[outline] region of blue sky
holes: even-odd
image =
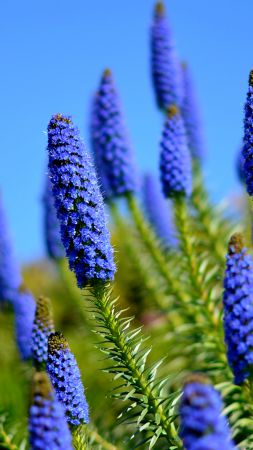
[[[90,97],[96,87],[102,70],[106,67],[111,67],[118,86],[139,165],[142,170],[156,170],[162,121],[155,105],[150,77],[149,54],[149,29],[154,2],[150,0],[89,0],[41,0],[14,0],[10,2],[1,2],[0,26],[1,66],[0,76],[1,96],[1,149],[0,182],[18,256],[24,262],[43,256],[44,250],[42,231],[41,197],[46,163],[46,129],[48,120],[53,113],[60,112],[72,115],[88,144],[88,120]],[[205,165],[207,183],[215,199],[220,199],[239,188],[234,171],[234,156],[242,135],[242,113],[249,71],[253,67],[252,34],[253,0],[215,0],[211,2],[200,0],[171,0],[166,2],[167,10],[181,58],[189,61],[196,83],[203,112],[208,150],[208,155]]]

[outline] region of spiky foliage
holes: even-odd
[[[29,359],[32,355],[32,331],[33,323],[35,312],[35,301],[31,293],[23,286],[21,286],[15,295],[14,307],[15,321],[15,329],[17,345],[22,359],[25,360]]]
[[[146,174],[144,178],[143,187],[144,206],[148,219],[153,227],[164,246],[171,247],[176,247],[177,243],[175,226],[174,226],[172,214],[172,208],[170,211],[168,202],[165,199],[154,176],[150,174]]]
[[[234,374],[235,383],[240,384],[253,373],[253,278],[253,264],[252,257],[247,254],[247,250],[244,246],[242,235],[236,232],[231,238],[229,242],[226,269],[224,281],[224,292],[223,296],[224,314],[224,326],[228,360]]]
[[[77,426],[83,423],[88,423],[89,421],[88,405],[85,397],[83,385],[81,379],[81,375],[75,358],[71,351],[65,338],[61,333],[56,332],[51,334],[48,341],[48,353],[47,372],[49,373],[52,384],[55,389],[58,399],[63,404],[68,422],[72,425]]]
[[[44,369],[47,361],[48,343],[48,339],[50,335],[54,330],[54,327],[51,303],[49,299],[44,297],[40,297],[37,301],[36,310],[33,326],[32,335],[32,353],[34,362],[37,368],[43,367]]]
[[[0,197],[0,301],[15,302],[16,293],[22,281],[21,275],[18,263],[15,256],[6,217],[3,202],[1,194]]]
[[[243,144],[244,144],[243,148],[244,168],[243,166],[244,172],[244,176],[248,194],[251,196],[253,195],[253,145],[252,143],[253,123],[253,71],[252,69],[249,76],[249,84],[245,106],[244,119],[244,139]]]
[[[168,108],[167,115],[168,116],[164,126],[160,147],[161,147],[160,162],[160,172],[163,191],[166,197],[187,196],[191,194],[192,189],[191,160],[189,150],[187,143],[185,128],[179,109],[174,104]]]
[[[182,105],[181,104],[183,96],[182,77],[180,63],[176,51],[172,33],[166,18],[165,7],[162,1],[156,3],[151,31],[151,66],[153,82],[157,103],[159,108],[165,109],[172,104]]]
[[[192,157],[198,159],[196,160],[201,160],[205,154],[205,150],[206,150],[204,141],[202,119],[201,121],[200,111],[193,82],[189,68],[187,64],[182,64],[183,80],[183,86],[184,92],[182,106],[182,116],[184,121],[187,137],[188,143]]]
[[[48,449],[53,450],[72,450],[71,437],[64,414],[64,411],[62,406],[57,400],[47,376],[45,372],[35,373],[33,380],[33,398],[29,413],[29,422],[30,442],[31,450],[44,450]]]
[[[135,192],[137,188],[136,166],[134,161],[132,148],[124,122],[123,114],[121,108],[119,97],[112,75],[111,71],[107,69],[103,73],[100,84],[93,103],[91,131],[91,140],[99,177],[102,184],[102,189],[107,199],[124,195],[129,192]]]
[[[65,257],[65,251],[63,245],[61,241],[59,220],[57,218],[52,191],[51,181],[47,177],[45,185],[45,189],[43,198],[44,214],[44,234],[47,253],[50,258],[55,259],[61,259]]]
[[[84,145],[79,136],[79,131],[73,124],[71,118],[58,114],[50,120],[48,127],[48,141],[49,167],[58,219],[61,225],[61,236],[69,262],[70,269],[74,271],[79,287],[84,287],[94,279],[107,280],[113,279],[115,268],[109,234],[106,227],[104,208],[96,177],[95,170],[90,158],[84,149]]]
[[[147,358],[150,352],[150,348],[142,345],[143,341],[140,336],[141,329],[130,329],[132,318],[122,318],[122,311],[116,309],[116,302],[110,299],[111,294],[110,290],[100,286],[95,286],[91,291],[94,298],[96,308],[94,311],[95,318],[98,325],[97,332],[103,340],[103,346],[99,348],[106,354],[113,364],[105,370],[115,375],[115,380],[120,378],[121,382],[119,386],[116,385],[117,398],[127,402],[127,406],[123,414],[125,420],[131,418],[135,423],[139,431],[145,430],[148,434],[147,440],[151,449],[160,439],[162,449],[164,440],[173,448],[178,448],[179,441],[172,423],[172,405],[175,395],[163,399],[162,392],[167,379],[157,381],[156,377],[156,373],[161,361],[159,361],[150,366],[147,363]]]
[[[225,450],[234,450],[236,448],[232,442],[229,429],[225,417],[221,415],[223,406],[220,396],[216,390],[207,381],[205,377],[197,375],[190,377],[184,387],[183,394],[180,406],[180,412],[181,426],[180,435],[183,441],[185,450],[220,450],[221,448]]]

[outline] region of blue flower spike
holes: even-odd
[[[93,101],[91,125],[91,141],[98,174],[102,189],[102,193],[107,200],[133,192],[137,191],[137,181],[136,168],[133,151],[125,124],[119,96],[111,71],[107,68],[103,73],[98,90]]]
[[[184,93],[182,105],[182,116],[184,121],[187,137],[189,147],[192,157],[198,161],[202,160],[206,152],[206,149],[204,141],[204,137],[202,119],[199,106],[194,84],[192,78],[188,65],[184,63],[182,65],[183,83]]]
[[[32,351],[33,355],[34,363],[37,368],[44,368],[47,361],[48,343],[48,339],[51,333],[54,332],[54,327],[52,311],[51,303],[50,299],[44,297],[40,297],[37,301],[35,317],[33,326],[32,337]]]
[[[235,450],[236,448],[231,439],[230,432],[227,422],[226,417],[222,415],[223,404],[220,395],[203,375],[195,374],[188,378],[184,387],[179,410],[181,426],[180,427],[180,436],[183,442],[185,450]]]
[[[112,280],[116,269],[113,258],[113,252],[110,242],[110,236],[106,226],[104,206],[97,179],[96,172],[90,157],[85,150],[77,128],[73,124],[71,118],[57,113],[51,119],[48,126],[48,139],[49,169],[56,209],[61,228],[61,236],[71,270],[75,273],[79,287],[83,288],[98,282],[104,282]]]
[[[151,68],[154,88],[158,107],[165,111],[170,105],[175,104],[181,106],[183,98],[183,94],[182,73],[179,59],[176,50],[171,30],[167,21],[164,3],[160,1],[156,3],[151,31]]]
[[[253,196],[253,70],[251,70],[249,77],[249,86],[245,105],[244,116],[244,134],[243,149],[242,153],[244,161],[243,166],[244,178],[249,196]]]
[[[251,256],[247,254],[247,250],[244,245],[243,236],[239,233],[235,233],[229,241],[224,284],[223,302],[224,314],[223,320],[227,350],[227,358],[234,375],[234,380],[235,384],[240,384],[253,375],[253,261]]]
[[[15,328],[16,340],[20,355],[23,360],[29,360],[32,356],[32,331],[35,312],[36,305],[32,294],[28,291],[24,285],[21,285],[17,292],[16,291],[13,307],[14,305],[15,324]]]
[[[54,200],[52,192],[52,188],[50,180],[47,177],[46,184],[43,198],[44,214],[44,231],[46,248],[49,258],[56,260],[63,259],[65,256],[65,251],[62,242],[61,243],[60,226],[59,221],[57,217],[55,208],[54,204]]]
[[[71,433],[70,433],[64,413],[64,409],[57,399],[50,382],[45,372],[36,372],[33,378],[33,398],[29,413],[29,418],[30,450],[73,450]]]
[[[80,424],[89,422],[89,414],[88,405],[86,400],[80,372],[74,356],[70,350],[68,343],[61,333],[56,332],[50,335],[48,343],[48,355],[47,372],[49,373],[52,384],[56,392],[59,401],[63,404],[68,422],[73,426],[79,426]]]
[[[15,302],[16,294],[19,288],[22,283],[22,279],[20,270],[18,262],[16,258],[12,243],[7,219],[3,203],[2,197],[0,194],[0,302],[8,302],[13,303]]]
[[[177,245],[176,231],[175,226],[173,222],[172,207],[164,197],[161,190],[159,185],[156,181],[155,177],[150,174],[146,174],[144,178],[143,189],[144,205],[147,217],[151,225],[153,226],[156,233],[159,238],[164,246],[170,248],[175,248]]]
[[[171,105],[167,111],[167,119],[164,126],[160,148],[161,146],[160,163],[160,170],[162,186],[165,197],[186,197],[191,196],[192,186],[191,158],[187,142],[186,134],[183,120],[177,105]]]

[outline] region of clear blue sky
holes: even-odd
[[[153,6],[153,0],[60,0],[14,0],[1,2],[0,26],[1,66],[0,76],[1,96],[1,151],[0,182],[18,255],[24,262],[44,255],[40,203],[46,163],[46,128],[49,117],[56,112],[71,114],[80,128],[87,143],[88,139],[87,127],[90,97],[96,87],[103,67],[111,67],[117,82],[140,168],[144,170],[157,166],[158,143],[161,130],[161,118],[156,109],[150,78],[149,55],[149,28]],[[208,149],[208,156],[205,166],[207,182],[214,198],[219,199],[238,188],[234,171],[234,155],[242,135],[242,111],[247,85],[248,73],[253,65],[252,34],[253,0],[217,0],[209,1],[197,0],[167,0],[166,6],[181,58],[189,61],[198,89],[204,117]]]

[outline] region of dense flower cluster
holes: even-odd
[[[18,263],[15,257],[9,232],[7,221],[5,215],[4,207],[3,205],[2,198],[0,195],[0,301],[6,301],[14,303],[16,296],[17,291],[22,282],[21,274]]]
[[[45,364],[47,360],[48,343],[48,339],[50,335],[54,330],[53,318],[52,316],[51,303],[49,299],[44,297],[40,297],[37,302],[35,317],[33,326],[32,337],[32,348],[33,358],[36,366],[37,365]]]
[[[168,109],[168,117],[165,123],[161,143],[160,167],[161,179],[164,195],[167,197],[174,197],[178,195],[187,196],[191,195],[192,186],[191,163],[191,159],[189,149],[187,143],[186,135],[183,120],[177,107],[174,105]]]
[[[158,184],[152,174],[147,174],[144,179],[143,189],[144,199],[144,205],[147,216],[149,221],[152,225],[157,234],[157,235],[165,246],[173,247],[177,246],[176,231],[173,221],[172,213],[169,202],[165,200],[163,195],[159,188]]]
[[[75,426],[80,424],[89,422],[89,413],[79,369],[74,356],[70,350],[67,341],[61,333],[54,333],[49,337],[48,346],[48,359],[47,370],[50,376],[51,381],[56,392],[58,399],[64,406],[66,415],[68,422]]]
[[[205,147],[203,134],[203,130],[199,107],[197,99],[196,94],[190,72],[188,66],[184,64],[182,67],[183,77],[183,83],[184,93],[182,105],[182,116],[184,121],[187,137],[188,143],[190,150],[192,156],[198,160],[202,159],[204,155],[205,151]]]
[[[44,211],[44,233],[47,252],[49,257],[53,259],[60,259],[65,257],[65,251],[61,241],[60,230],[60,225],[56,214],[52,192],[52,188],[50,180],[47,177],[43,199]]]
[[[244,247],[242,237],[238,232],[231,237],[229,244],[224,282],[224,292],[223,296],[225,341],[227,346],[227,354],[229,365],[233,371],[236,384],[240,384],[253,373],[253,264],[252,257],[247,254],[247,250]]]
[[[36,305],[33,297],[31,293],[22,286],[16,291],[14,304],[15,322],[15,327],[16,339],[19,351],[21,356],[23,360],[29,359],[32,355],[32,331]]]
[[[231,438],[227,422],[225,417],[221,415],[223,406],[219,393],[200,375],[193,375],[186,384],[184,388],[180,406],[180,414],[181,424],[180,435],[183,441],[185,450],[236,450]]]
[[[249,78],[249,85],[245,107],[244,126],[244,144],[243,148],[244,168],[244,177],[246,184],[247,190],[249,195],[253,197],[253,70],[251,70]]]
[[[137,185],[137,180],[135,167],[132,148],[125,125],[122,112],[118,93],[110,70],[106,69],[102,76],[98,91],[95,96],[92,109],[91,132],[91,140],[98,172],[101,182],[104,195],[107,199],[111,197],[125,195],[126,193],[136,191]]]
[[[110,183],[107,176],[106,169],[106,165],[103,159],[103,148],[101,148],[99,136],[100,136],[100,123],[98,111],[99,111],[99,97],[97,93],[93,96],[91,108],[90,129],[90,134],[91,146],[93,154],[99,182],[102,194],[105,201],[109,201],[113,194],[110,187]]]
[[[69,117],[58,115],[53,116],[48,126],[48,138],[49,168],[58,219],[61,225],[61,236],[69,262],[70,267],[75,273],[79,287],[83,287],[97,280],[107,281],[113,279],[115,268],[109,233],[106,227],[104,207],[102,197],[98,185],[95,171],[90,158],[84,149],[84,145],[80,138],[78,129],[73,124]]]
[[[41,372],[35,374],[33,382],[33,398],[29,413],[29,422],[30,444],[31,450],[73,450],[71,440],[71,436],[65,417],[63,408],[56,398],[51,385],[46,374]]]
[[[151,29],[151,64],[153,81],[157,103],[160,108],[165,109],[172,104],[181,105],[183,96],[182,75],[180,64],[176,51],[171,31],[168,25],[164,6],[162,2],[158,2],[156,6],[153,22]]]

